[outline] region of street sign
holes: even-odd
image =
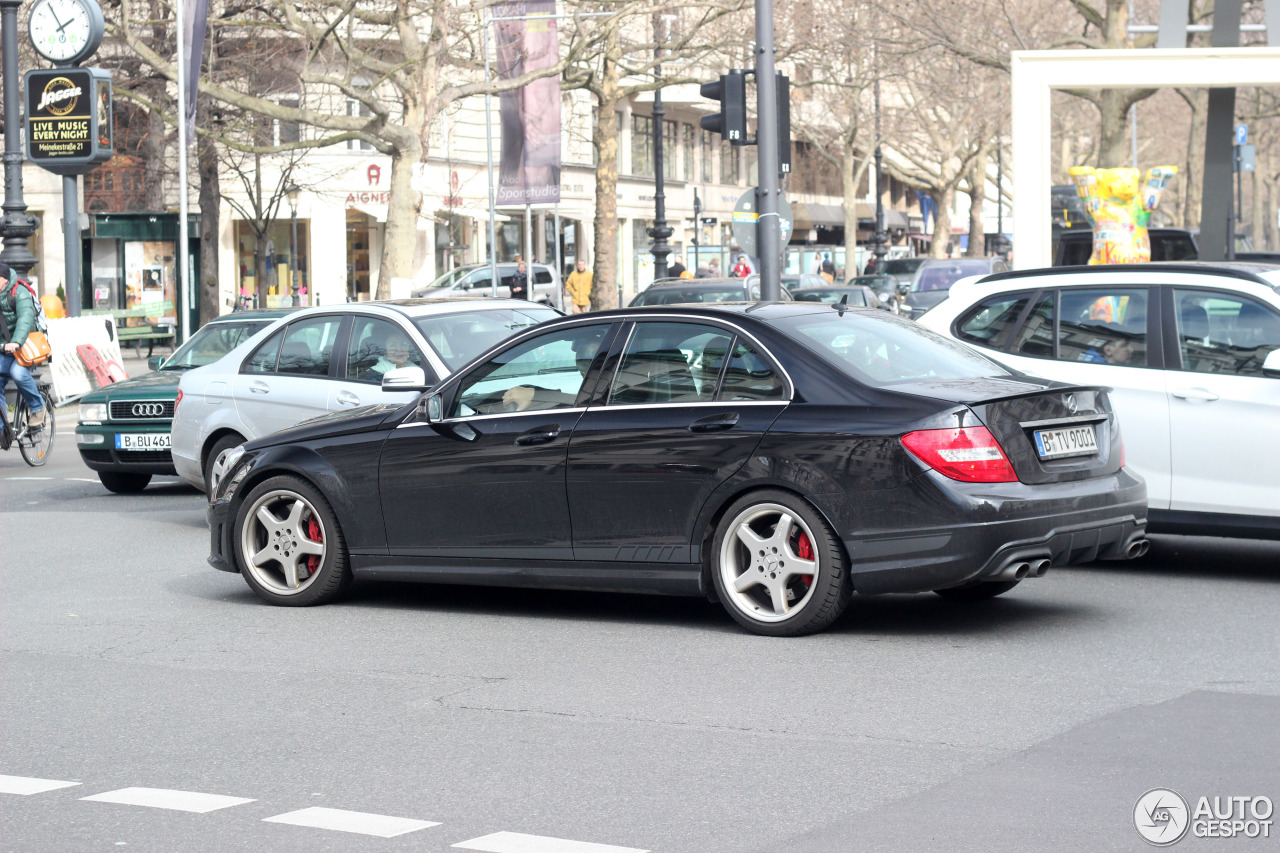
[[[1248,131],[1248,126],[1244,124],[1236,125],[1235,132],[1235,145],[1244,145],[1247,143]]]
[[[1235,162],[1238,172],[1254,172],[1256,168],[1256,149],[1254,145],[1248,144],[1238,146],[1238,155]]]
[[[755,187],[744,192],[735,205],[732,217],[732,227],[734,239],[742,250],[751,257],[758,257],[758,247],[757,230],[759,218]],[[794,219],[790,205],[784,196],[780,195],[778,201],[778,214],[780,234],[780,247],[784,253],[793,229]]]
[[[113,156],[111,73],[99,68],[64,68],[51,70],[30,70],[25,75],[26,97],[26,137],[27,159],[53,173],[68,176],[86,174]]]

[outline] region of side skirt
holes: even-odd
[[[585,590],[690,596],[700,596],[701,567],[695,564],[663,564],[600,562],[563,562],[528,560],[472,560],[352,554],[350,558],[353,573],[358,579],[577,590]]]

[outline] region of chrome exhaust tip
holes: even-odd
[[[1042,558],[1033,562],[1028,576],[1038,578],[1044,576],[1051,566],[1051,560],[1046,558]]]
[[[1125,556],[1128,559],[1134,559],[1142,556],[1147,553],[1149,546],[1149,540],[1145,539],[1139,539],[1132,542],[1126,547]]]

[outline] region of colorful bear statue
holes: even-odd
[[[1068,169],[1093,227],[1093,248],[1089,264],[1116,264],[1150,262],[1151,250],[1147,227],[1151,213],[1156,207],[1168,181],[1177,174],[1177,166],[1159,166],[1149,169],[1141,186],[1139,170],[1132,168],[1096,169],[1092,167],[1077,166]]]

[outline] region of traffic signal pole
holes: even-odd
[[[757,112],[758,117],[757,140],[758,148],[757,233],[760,267],[762,301],[777,301],[781,299],[781,247],[779,213],[779,133],[774,48],[773,0],[755,0],[756,19],[755,23]]]

